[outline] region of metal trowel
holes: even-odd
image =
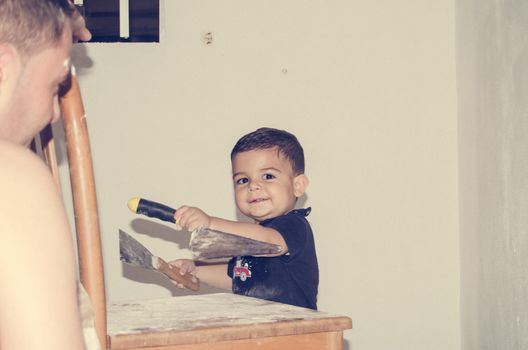
[[[169,264],[159,257],[155,256],[144,246],[124,231],[119,230],[120,252],[120,260],[128,264],[139,267],[156,271],[164,274],[169,278],[181,284],[185,287],[195,291],[199,290],[199,280],[194,276],[190,274],[181,275],[178,268]]]
[[[243,256],[250,255],[254,256],[280,253],[282,249],[279,245],[269,243],[255,240],[228,233],[209,229],[200,229],[192,232],[189,245],[194,260],[203,260],[225,258],[229,258],[235,256]],[[168,206],[141,198],[132,198],[128,203],[128,207],[132,212],[160,219],[160,220],[175,223],[174,215],[176,210]]]

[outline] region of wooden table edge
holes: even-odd
[[[343,331],[352,328],[352,321],[349,317],[343,316],[333,316],[325,318],[291,320],[253,324],[203,328],[190,330],[166,331],[147,333],[139,333],[108,335],[108,349],[115,350],[122,350],[134,348],[170,346],[237,340],[314,333]]]

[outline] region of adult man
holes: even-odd
[[[59,86],[69,73],[69,60],[73,31],[82,41],[91,37],[84,26],[84,22],[68,0],[0,0],[0,193],[2,197],[0,204],[0,350],[53,349],[84,349],[76,290],[76,278],[74,252],[66,216],[59,193],[46,167],[27,147],[34,136],[48,123],[59,118],[58,97]]]

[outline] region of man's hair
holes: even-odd
[[[75,8],[68,0],[0,0],[0,43],[8,43],[14,46],[24,60],[44,48],[55,44],[59,41],[64,29],[65,23],[72,15]]]
[[[239,153],[255,150],[268,149],[276,147],[279,154],[285,157],[290,162],[294,175],[303,174],[305,169],[304,154],[303,149],[296,137],[292,134],[286,131],[272,128],[260,128],[241,137],[235,145],[231,153],[231,160]]]

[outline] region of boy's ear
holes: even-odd
[[[302,174],[300,174],[294,178],[294,193],[295,197],[299,198],[300,197],[305,193],[307,186],[308,188],[309,181],[306,175]]]

